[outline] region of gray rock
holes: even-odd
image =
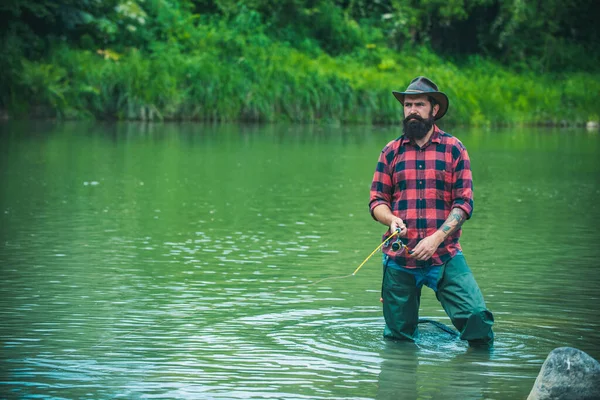
[[[569,347],[562,347],[552,350],[543,364],[533,387],[527,400],[600,400],[600,363],[583,351]]]

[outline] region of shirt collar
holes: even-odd
[[[434,131],[429,141],[424,147],[428,144],[431,143],[441,144],[441,133],[443,133],[435,124],[433,125]],[[409,144],[412,142],[404,135],[402,135],[400,139],[400,145],[404,145]]]

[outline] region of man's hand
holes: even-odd
[[[399,228],[400,232],[398,236],[402,237],[406,237],[407,231],[407,229],[402,219],[398,217],[394,217],[391,222],[390,225],[390,232],[392,233],[396,231]]]
[[[437,232],[432,235],[425,238],[418,243],[409,254],[412,257],[418,260],[424,261],[430,259],[435,252],[439,246],[443,241],[443,236]]]
[[[385,225],[389,227],[391,233],[394,233],[398,228],[400,231],[399,237],[406,237],[406,227],[403,221],[400,217],[395,216],[391,211],[388,205],[384,204],[380,204],[373,209],[373,214],[376,220]]]

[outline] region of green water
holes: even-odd
[[[434,327],[424,326],[422,339],[415,345],[382,340],[383,319],[379,302],[381,265],[375,256],[354,277],[345,277],[376,247],[385,228],[371,219],[367,206],[371,179],[380,148],[401,133],[397,128],[278,126],[5,122],[0,125],[0,268],[0,392],[3,398],[152,398],[221,399],[244,398],[321,399],[525,399],[547,354],[556,347],[572,345],[600,359],[600,318],[597,312],[600,285],[598,231],[600,220],[600,134],[576,130],[452,130],[469,148],[475,183],[474,217],[465,224],[461,242],[468,261],[496,319],[496,344],[493,352],[474,352]],[[449,323],[431,291],[424,289],[421,316]]]

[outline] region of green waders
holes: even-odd
[[[458,331],[461,339],[468,340],[471,346],[492,346],[494,337],[492,327],[494,320],[492,313],[486,307],[483,296],[463,255],[458,254],[441,267],[437,284],[436,296]],[[415,276],[405,271],[385,266],[382,286],[383,312],[386,323],[383,337],[399,340],[414,340],[418,338],[418,315],[420,303],[421,287],[417,287]]]

